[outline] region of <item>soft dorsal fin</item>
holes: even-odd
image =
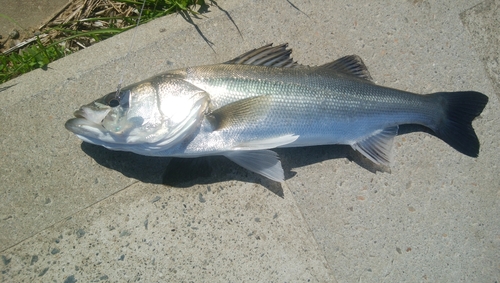
[[[372,77],[369,73],[367,68],[360,57],[356,55],[348,55],[350,56],[345,56],[334,61],[323,65],[319,66],[319,68],[324,68],[351,75],[370,81],[372,81]]]
[[[247,52],[235,58],[224,63],[225,64],[241,64],[261,66],[276,67],[294,67],[299,65],[290,57],[292,51],[291,49],[287,49],[288,45],[286,43],[274,47],[270,44],[264,46]]]

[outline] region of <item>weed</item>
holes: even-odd
[[[37,68],[47,68],[48,64],[58,59],[132,28],[135,27],[140,10],[143,4],[140,0],[135,1],[127,0],[80,0],[74,2],[50,22],[46,24],[39,34],[41,36],[35,36],[30,44],[13,52],[0,54],[0,84]],[[198,15],[194,9],[197,5],[203,7],[207,5],[205,0],[145,0],[143,12],[139,24],[143,24],[160,17],[177,12],[183,12]]]

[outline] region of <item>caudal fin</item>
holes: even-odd
[[[488,97],[481,93],[473,91],[465,91],[463,92],[441,92],[432,94],[432,96],[436,96],[444,111],[444,114],[434,131],[438,137],[463,154],[473,157],[478,157],[480,144],[472,126],[472,122],[474,118],[480,115],[488,101]]]

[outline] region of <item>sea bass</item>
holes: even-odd
[[[192,67],[170,71],[110,93],[82,107],[74,113],[75,118],[68,120],[64,126],[84,141],[113,150],[134,152],[141,155],[190,158],[213,155],[222,155],[247,169],[279,182],[284,181],[284,174],[278,155],[269,149],[284,147],[295,147],[334,144],[349,145],[377,164],[389,165],[391,160],[391,148],[399,126],[405,124],[419,124],[431,129],[435,135],[463,154],[473,157],[478,157],[479,142],[471,123],[481,113],[488,101],[488,97],[476,91],[442,92],[422,95],[381,86],[375,84],[361,59],[357,55],[346,56],[330,63],[313,67],[299,64],[291,59],[291,51],[286,44],[275,46],[271,44],[250,51],[234,59],[221,64]]]

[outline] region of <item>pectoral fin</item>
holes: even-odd
[[[251,171],[259,174],[272,180],[279,182],[284,182],[284,172],[278,157],[278,154],[273,151],[269,150],[240,150],[238,151],[231,151],[223,154],[228,158],[237,164]]]
[[[246,126],[260,119],[265,118],[269,111],[271,104],[271,97],[264,95],[244,99],[228,104],[215,110],[209,114],[209,118],[217,131],[231,126],[238,125]]]
[[[384,165],[389,166],[391,162],[392,158],[392,147],[394,138],[397,134],[398,130],[398,126],[392,126],[379,131],[377,131],[372,135],[361,140],[352,145],[351,144],[352,148],[362,153],[366,157],[375,163]]]

